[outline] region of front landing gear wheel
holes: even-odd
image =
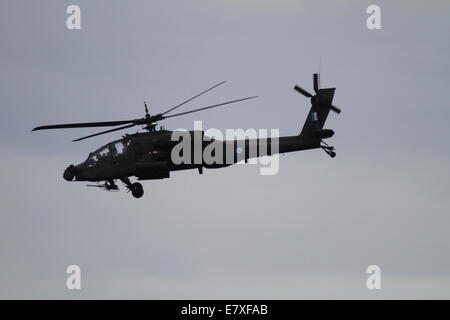
[[[144,193],[143,186],[139,183],[135,182],[137,183],[133,183],[130,187],[130,189],[132,193],[133,197],[137,198],[141,198],[142,197]]]
[[[141,184],[137,182],[132,184],[128,177],[122,177],[121,180],[126,186],[129,192],[130,190],[134,198],[140,198],[143,196],[144,192],[143,188]]]

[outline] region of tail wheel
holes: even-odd
[[[135,182],[137,183],[133,183],[130,188],[132,193],[133,197],[137,198],[141,198],[142,197],[144,193],[143,186],[139,183]]]

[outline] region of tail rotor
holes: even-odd
[[[313,88],[315,95],[297,85],[293,88],[298,92],[311,100],[311,107],[308,116],[300,133],[300,136],[316,141],[319,145],[330,157],[334,158],[336,154],[334,147],[327,144],[322,140],[332,137],[334,135],[334,131],[330,129],[324,129],[325,122],[329,114],[330,110],[339,114],[341,110],[332,104],[335,88],[321,88],[320,83],[320,76],[316,72],[313,76]]]
[[[341,113],[341,109],[340,109],[335,106],[331,104],[326,103],[327,99],[324,99],[324,96],[322,90],[324,90],[320,88],[320,83],[319,74],[315,73],[314,75],[313,73],[313,86],[315,94],[315,95],[312,94],[306,90],[297,85],[294,88],[295,90],[306,97],[311,99],[311,102],[313,105],[318,103],[323,104],[331,110],[337,113]]]

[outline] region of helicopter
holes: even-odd
[[[251,158],[282,153],[321,148],[333,159],[336,155],[335,148],[322,141],[335,135],[333,130],[323,128],[330,110],[339,114],[341,110],[332,104],[335,88],[320,88],[319,74],[313,73],[313,83],[314,95],[295,84],[294,90],[311,100],[311,106],[301,131],[298,135],[278,137],[278,149],[266,148],[264,153],[258,146],[256,154],[250,152],[250,147],[255,144],[260,145],[261,139],[228,140],[218,141],[211,139],[202,140],[201,149],[207,148],[210,143],[220,143],[226,146],[231,146],[232,157],[232,163],[227,162],[207,163],[203,161],[199,163],[173,163],[170,153],[178,142],[173,140],[172,136],[176,131],[166,130],[162,125],[157,129],[158,122],[166,119],[256,98],[255,96],[238,99],[174,114],[167,114],[226,82],[223,81],[199,93],[164,112],[151,115],[145,102],[145,116],[141,118],[128,120],[74,123],[38,126],[31,131],[54,129],[99,127],[115,127],[108,130],[96,133],[73,140],[73,142],[141,125],[147,131],[123,135],[121,139],[115,140],[90,153],[85,161],[77,165],[70,165],[64,170],[63,178],[68,181],[85,181],[98,183],[90,186],[97,187],[109,191],[119,191],[116,180],[120,180],[135,198],[141,198],[145,192],[140,182],[131,182],[130,177],[136,177],[138,181],[170,178],[170,172],[179,170],[198,169],[199,173],[203,175],[203,168],[212,169],[225,167],[238,162],[244,157],[245,163]],[[188,135],[194,136],[197,132],[189,130]],[[243,150],[237,147],[240,143],[244,146]]]

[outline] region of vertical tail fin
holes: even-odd
[[[340,114],[341,110],[332,105],[335,89],[336,88],[330,88],[320,89],[319,74],[313,74],[313,82],[315,95],[313,95],[307,91],[296,85],[294,89],[306,97],[311,98],[311,107],[301,132],[300,135],[307,136],[315,136],[323,138],[330,137],[335,133],[331,130],[323,130],[324,125],[330,111],[332,110]]]
[[[327,89],[319,89],[314,97],[311,98],[311,102],[312,104],[310,110],[300,134],[303,135],[310,135],[314,134],[319,130],[323,129],[325,123],[330,111],[330,106],[332,102],[335,90],[335,88],[329,88]]]

